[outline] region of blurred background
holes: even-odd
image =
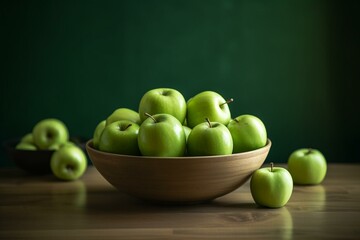
[[[321,150],[329,162],[360,162],[357,148],[360,144],[359,111],[358,107],[360,52],[360,4],[356,1],[277,1],[205,0],[183,1],[161,0],[87,1],[57,0],[6,0],[0,2],[0,16],[1,36],[0,40],[1,58],[0,85],[1,97],[0,138],[1,142],[27,134],[37,122],[45,118],[54,117],[64,121],[73,135],[91,138],[96,125],[119,107],[126,107],[136,110],[143,94],[152,88],[167,87],[178,89],[187,99],[202,91],[211,90],[218,92],[225,98],[235,98],[230,107],[233,117],[243,114],[254,114],[264,121],[273,145],[266,162],[284,163],[296,148],[311,147]],[[13,166],[1,148],[0,157],[0,167]]]

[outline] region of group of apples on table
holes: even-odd
[[[20,141],[15,148],[19,150],[37,151],[38,150],[47,150],[54,151],[51,156],[50,163],[50,167],[53,174],[58,178],[62,180],[74,180],[80,178],[84,173],[87,167],[87,159],[83,150],[74,143],[69,140],[69,132],[67,127],[61,120],[53,118],[48,118],[40,121],[35,125],[31,133],[29,133],[22,137]]]
[[[274,208],[278,208],[284,206],[289,200],[292,194],[294,184],[300,186],[320,184],[325,178],[327,170],[327,163],[323,154],[318,149],[305,148],[301,148],[292,152],[289,157],[287,163],[287,169],[280,167],[274,167],[272,162],[269,167],[259,169],[254,172],[251,178],[250,185],[251,192],[254,200],[258,205]]]
[[[199,93],[191,98],[186,102],[183,96],[179,91],[169,88],[158,88],[147,91],[140,100],[138,112],[127,108],[118,108],[104,120],[96,126],[93,136],[93,147],[101,151],[119,154],[167,157],[225,155],[244,152],[262,148],[267,144],[267,132],[264,124],[259,118],[253,115],[245,114],[232,119],[228,104],[234,99],[226,100],[218,93],[211,91],[206,91]],[[256,170],[252,176],[251,183],[251,192],[254,199],[257,204],[268,207],[280,207],[285,205],[290,198],[293,187],[293,178],[285,168],[275,167],[271,163],[271,168],[264,168]],[[294,179],[300,183],[313,184],[302,180],[303,178],[312,180],[311,176],[303,175],[304,170],[302,157],[294,153],[291,170],[295,175]],[[307,153],[306,158],[318,157],[322,154],[313,149],[311,153]],[[313,176],[319,175],[314,168]],[[300,176],[296,175],[300,171]]]

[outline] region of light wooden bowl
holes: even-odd
[[[95,149],[92,145],[92,139],[86,143],[87,152],[93,164],[106,180],[122,192],[135,197],[146,200],[168,203],[179,203],[184,204],[201,202],[211,200],[236,190],[248,180],[254,171],[262,166],[269,152],[272,143],[269,139],[266,146],[257,150],[229,155],[215,156],[187,157],[156,157],[134,156],[114,154],[103,152]]]

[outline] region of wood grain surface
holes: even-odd
[[[132,198],[120,192],[110,185],[98,172],[94,167],[90,167],[81,179],[73,182],[64,182],[57,180],[52,176],[32,176],[16,169],[0,169],[0,239],[167,239],[353,239],[360,239],[360,165],[331,164],[328,169],[328,173],[325,180],[321,185],[313,186],[295,186],[292,197],[285,207],[278,209],[270,209],[258,207],[252,199],[248,182],[237,190],[211,202],[195,205],[178,206],[168,205],[155,205]]]

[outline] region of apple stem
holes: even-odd
[[[69,171],[73,171],[74,170],[73,166],[69,165],[66,165],[66,170]]]
[[[304,154],[307,155],[311,153],[312,153],[313,149],[312,148],[308,148],[308,151]]]
[[[205,119],[208,124],[211,129],[212,127],[212,125],[209,119],[210,118],[205,118]]]
[[[155,118],[151,115],[149,113],[145,113],[145,115],[149,117],[156,123],[157,122]]]
[[[48,139],[52,139],[53,138],[53,134],[49,132],[47,132],[46,137]]]
[[[220,107],[226,104],[228,104],[234,101],[233,98],[228,99],[226,102],[220,104]]]
[[[270,164],[270,171],[273,172],[274,163],[272,161]]]
[[[125,129],[123,130],[125,130],[132,126],[132,124],[128,124],[130,125],[127,125]]]

